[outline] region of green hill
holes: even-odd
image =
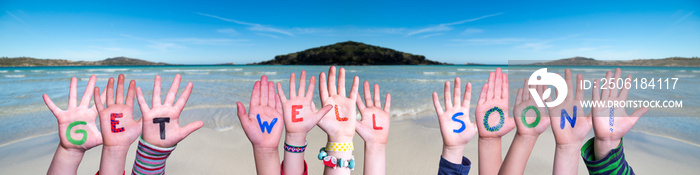
[[[157,63],[134,58],[120,57],[109,58],[104,60],[98,61],[74,61],[59,59],[40,59],[28,57],[18,57],[14,58],[2,57],[0,60],[0,67],[22,67],[45,66],[86,66],[109,65],[170,65],[166,63]]]
[[[700,67],[700,58],[696,57],[689,58],[683,57],[671,57],[660,59],[640,59],[625,61],[606,61],[596,60],[592,58],[580,57],[574,57],[546,62],[530,64],[531,65],[561,65],[592,66],[648,66],[671,67]]]
[[[277,55],[274,59],[252,64],[271,65],[434,65],[447,64],[426,59],[423,55],[415,55],[390,49],[352,41],[347,41],[330,45],[313,48],[298,52],[285,55]]]

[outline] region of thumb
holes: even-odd
[[[325,105],[320,111],[316,111],[314,118],[311,120],[315,122],[313,123],[318,123],[333,107],[332,105]]]
[[[642,116],[649,111],[649,108],[645,107],[641,108],[640,108],[634,111],[631,115],[631,116],[634,120],[634,122],[635,124],[637,120]]]
[[[201,121],[197,121],[190,123],[185,126],[182,129],[181,127],[180,134],[182,136],[184,136],[183,139],[195,131],[199,129],[203,126],[203,122]]]

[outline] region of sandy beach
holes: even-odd
[[[180,143],[167,162],[166,174],[255,174],[255,167],[251,145],[239,125],[234,128],[226,131],[215,131],[211,129],[204,128],[194,133]],[[387,174],[436,174],[442,143],[438,128],[420,126],[415,120],[394,120],[392,124],[387,151]],[[700,170],[697,164],[700,160],[700,148],[670,139],[639,133],[631,132],[624,139],[626,159],[638,174],[663,174],[671,170],[675,173],[684,174],[692,174]],[[47,170],[58,142],[58,135],[51,134],[18,142],[0,147],[0,174],[44,174]],[[526,174],[551,174],[554,152],[554,140],[551,131],[547,131],[540,136],[527,165]],[[322,165],[316,158],[317,150],[326,143],[326,134],[316,126],[308,135],[308,150],[305,155],[307,161],[310,174],[322,174]],[[98,170],[101,150],[100,146],[87,151],[81,164],[78,174],[93,174]],[[478,173],[477,144],[477,137],[471,140],[463,154],[473,162],[471,173]],[[362,139],[356,135],[354,142],[356,146],[354,154],[358,162],[358,166],[352,174],[362,174],[364,152]],[[502,138],[502,149],[504,158],[515,132],[515,130]],[[133,163],[136,144],[133,144],[127,157],[127,173],[131,171]],[[579,167],[579,174],[587,174],[584,164],[580,160]],[[673,148],[663,145],[676,145]],[[280,157],[284,151],[280,149]]]

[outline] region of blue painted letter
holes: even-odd
[[[265,130],[267,130],[268,134],[271,134],[271,129],[273,128],[277,121],[277,118],[274,118],[271,123],[266,122],[268,121],[262,122],[261,123],[261,119],[259,114],[257,114],[257,119],[260,126],[261,132],[264,133],[265,133]]]
[[[573,108],[573,117],[570,117],[564,108],[563,110],[562,108],[561,113],[560,128],[563,129],[564,129],[565,125],[565,118],[569,121],[572,128],[574,128],[576,121],[577,108],[575,105]]]
[[[454,129],[453,132],[457,133],[461,133],[465,128],[465,123],[461,120],[456,118],[459,116],[461,116],[465,114],[462,112],[457,112],[459,113],[455,113],[452,118],[453,121],[461,123],[461,127],[458,129]]]

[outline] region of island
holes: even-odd
[[[108,58],[100,61],[73,61],[62,59],[40,59],[28,57],[17,57],[13,58],[3,57],[0,60],[0,67],[24,67],[47,66],[108,66],[117,65],[122,66],[145,65],[171,65],[171,64],[159,62],[152,62],[135,58],[121,57]]]
[[[313,48],[298,52],[284,55],[277,55],[274,59],[252,64],[257,65],[444,65],[449,64],[426,59],[424,55],[418,55],[402,52],[387,48],[375,46],[353,41],[346,41],[329,45]]]
[[[700,57],[693,57],[689,58],[683,57],[671,57],[660,59],[639,59],[624,61],[606,61],[596,60],[592,58],[582,57],[571,57],[573,58],[568,58],[545,62],[532,63],[526,65],[541,65],[564,66],[572,65],[575,66],[639,66],[662,67],[700,67]]]

